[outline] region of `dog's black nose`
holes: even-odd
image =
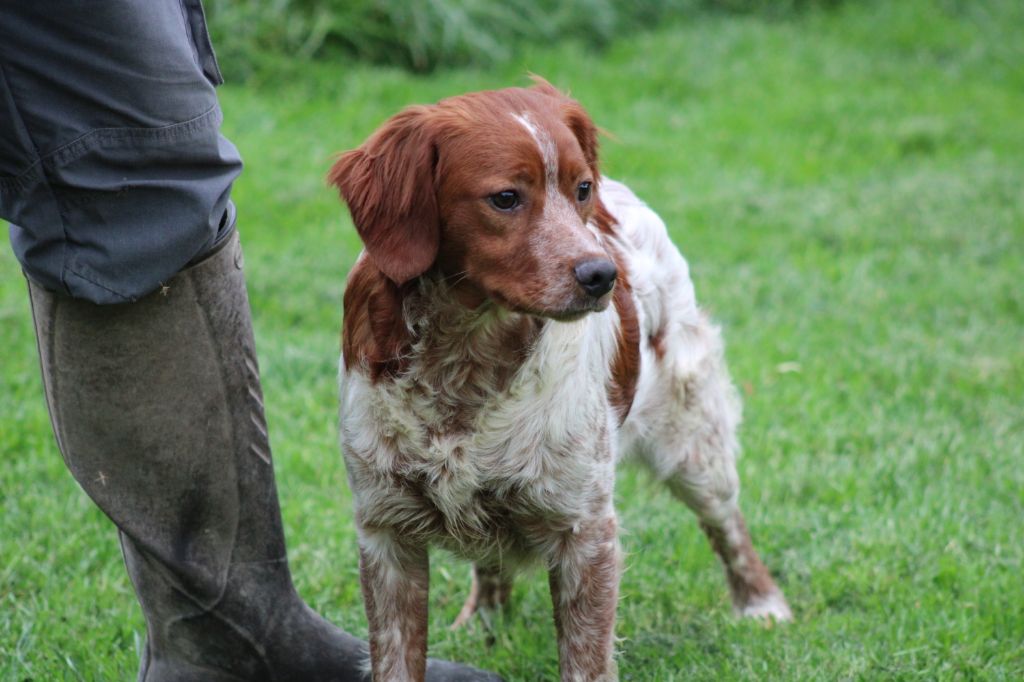
[[[594,298],[599,298],[611,290],[617,277],[617,270],[615,264],[607,259],[593,259],[578,263],[574,269],[576,278],[587,294]]]

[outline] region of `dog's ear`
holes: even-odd
[[[562,109],[564,120],[577,139],[583,152],[587,164],[590,168],[596,179],[599,175],[598,162],[598,129],[589,115],[577,101],[565,97]]]
[[[360,147],[342,155],[329,171],[328,182],[337,187],[348,206],[355,226],[373,263],[396,285],[401,285],[427,271],[436,260],[440,239],[440,219],[435,185],[436,147],[430,119],[430,107],[409,107],[391,118]]]
[[[532,90],[556,99],[560,102],[562,118],[578,140],[587,163],[595,177],[599,176],[598,165],[598,129],[591,118],[579,103],[560,91],[545,79],[534,74],[530,76],[533,81]]]
[[[545,78],[531,72],[530,77],[532,84],[531,89],[540,93],[560,99],[565,99],[566,95],[560,91]]]

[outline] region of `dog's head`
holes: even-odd
[[[608,306],[617,272],[593,223],[599,212],[596,126],[580,105],[540,79],[532,88],[481,92],[450,98],[435,105],[410,107],[390,119],[360,147],[341,156],[328,175],[347,203],[370,260],[388,279],[400,286],[435,268],[451,281],[462,301],[475,306],[487,298],[511,310],[558,319],[571,319]]]

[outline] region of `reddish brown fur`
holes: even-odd
[[[609,399],[619,418],[619,424],[624,422],[630,411],[635,395],[640,366],[640,351],[639,347],[640,331],[636,309],[624,270],[620,267],[620,275],[617,283],[613,301],[620,320],[617,351],[612,367],[611,380],[608,387]]]
[[[401,357],[410,340],[410,335],[402,320],[402,289],[389,279],[370,261],[365,259],[356,264],[350,273],[344,297],[344,316],[342,340],[342,356],[346,367],[355,367],[365,362],[371,375],[375,380],[383,375],[392,375],[402,370]]]
[[[629,273],[621,254],[613,248],[611,254],[618,270],[613,302],[620,320],[618,335],[618,346],[612,369],[611,381],[608,388],[610,401],[618,416],[620,424],[624,422],[632,406],[640,371],[640,327],[629,278]],[[609,235],[614,234],[614,220],[602,203],[598,203],[593,221],[601,232]]]
[[[434,180],[436,127],[430,124],[430,110],[425,107],[411,107],[394,117],[359,148],[343,154],[332,168],[328,176],[329,182],[337,187],[348,205],[355,225],[374,264],[395,284],[401,285],[426,271],[436,259],[440,236],[440,226]]]
[[[513,123],[508,112],[527,111],[546,130],[556,135],[560,186],[569,194],[582,178],[598,182],[597,129],[584,109],[539,78],[533,89],[514,89],[470,94],[446,100],[433,107],[411,107],[389,120],[359,148],[342,155],[328,176],[348,204],[356,226],[366,246],[367,256],[352,269],[345,295],[343,357],[347,368],[365,363],[374,381],[403,371],[402,357],[411,339],[401,317],[407,282],[432,270],[453,281],[457,298],[472,308],[490,299],[514,311],[559,317],[559,306],[548,304],[552,282],[562,279],[573,263],[558,260],[552,252],[540,257],[528,246],[534,232],[525,226],[536,223],[544,204],[538,202],[514,216],[481,215],[480,198],[503,189],[513,180],[527,185],[543,181],[544,170],[529,131]],[[632,402],[639,366],[639,332],[626,269],[620,258],[611,253],[619,268],[619,279],[612,299],[622,324],[609,394],[620,420],[626,418]],[[580,221],[593,221],[602,233],[613,234],[615,224],[595,192],[591,201],[580,208]]]
[[[511,89],[497,92],[477,93],[440,102],[438,116],[448,120],[456,132],[450,132],[438,161],[438,175],[444,179],[438,193],[444,229],[438,264],[445,275],[462,277],[462,292],[471,303],[489,298],[515,311],[544,314],[559,312],[556,306],[534,304],[544,300],[553,282],[572,266],[568,261],[559,261],[552,252],[539,259],[529,245],[544,204],[538,201],[515,214],[497,215],[477,199],[517,184],[526,192],[537,194],[544,181],[544,171],[533,137],[511,119],[510,112],[528,111],[543,128],[556,134],[559,153],[559,185],[568,193],[584,175],[596,179],[596,169],[587,165],[587,153],[564,122],[569,100],[551,94],[548,89],[532,90]],[[584,222],[590,219],[596,199],[582,209],[579,218]]]

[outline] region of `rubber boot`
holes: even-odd
[[[288,565],[262,401],[240,245],[234,232],[216,251],[137,303],[101,306],[52,293],[31,282],[29,286],[47,400],[58,445],[75,479],[118,527],[125,561],[146,620],[147,640],[138,679],[145,682],[342,681],[366,679],[367,644],[325,621],[301,600],[293,585]],[[431,661],[427,677],[431,680],[495,681],[501,678],[456,664]]]

